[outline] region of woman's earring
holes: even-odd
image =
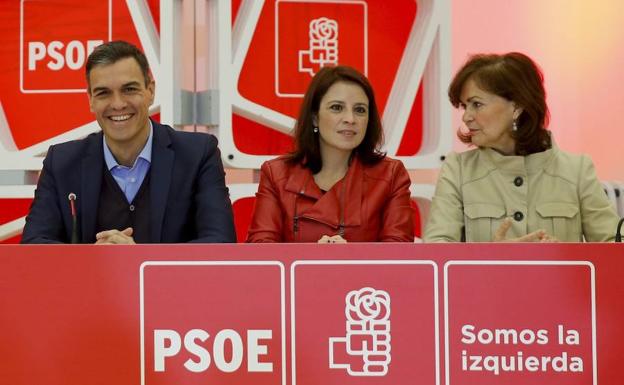
[[[316,126],[313,127],[313,132],[316,133],[320,132],[319,131],[319,128]]]
[[[514,118],[512,126],[512,131],[517,132],[518,130],[517,122]]]

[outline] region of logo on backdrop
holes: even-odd
[[[309,50],[303,50],[299,51],[299,72],[307,72],[313,77],[320,69],[326,66],[336,66],[338,63],[338,25],[337,21],[322,17],[311,21],[309,27]]]
[[[333,369],[346,369],[350,376],[383,376],[387,374],[391,359],[390,310],[390,297],[388,292],[367,287],[351,291],[345,297],[346,337],[329,337],[329,367]],[[335,363],[334,352],[339,349],[355,359],[350,363]]]
[[[88,55],[100,44],[115,39],[125,40],[143,48],[154,72],[158,73],[159,65],[155,48],[158,43],[157,28],[153,17],[146,17],[135,20],[130,14],[148,6],[151,13],[158,14],[159,6],[155,3],[115,1],[113,7],[113,0],[66,0],[44,1],[22,0],[2,3],[0,12],[6,20],[12,20],[16,22],[7,24],[8,32],[1,35],[3,49],[0,53],[0,83],[4,85],[0,89],[0,161],[21,163],[20,159],[31,159],[46,152],[50,144],[80,138],[99,129],[90,110],[85,96],[86,84],[84,69]],[[143,46],[138,35],[149,36],[149,44]],[[158,99],[152,108],[157,109],[160,104]],[[38,113],[31,114],[35,106]]]
[[[44,2],[22,0],[20,12],[20,89],[22,93],[72,93],[85,92],[83,71],[87,56],[99,45],[110,40],[112,31],[111,20],[112,5],[111,0],[88,4],[83,1],[64,1],[62,12],[55,12],[54,17],[50,18],[51,5]],[[79,23],[75,20],[84,20],[86,15],[92,15],[87,18],[88,22]]]
[[[348,65],[358,69],[367,75],[368,69],[367,62],[368,40],[367,7],[366,3],[341,1],[323,2],[309,2],[281,0],[275,3],[275,43],[276,49],[275,72],[275,94],[280,97],[298,98],[303,96],[312,76],[325,66]],[[293,19],[300,22],[293,23]]]

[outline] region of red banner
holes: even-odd
[[[624,338],[621,277],[624,273],[623,247],[618,244],[459,244],[233,245],[37,246],[0,245],[0,369],[3,383],[20,384],[209,384],[420,384],[606,384],[620,384],[624,380],[619,359]]]

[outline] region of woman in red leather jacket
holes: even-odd
[[[410,205],[409,175],[401,162],[387,157],[379,150],[383,137],[382,125],[371,85],[364,75],[348,66],[324,67],[314,77],[305,95],[295,129],[295,148],[293,152],[264,163],[261,168],[261,174],[252,222],[249,229],[247,242],[310,242],[329,243],[386,241],[393,242],[413,242],[413,211]]]

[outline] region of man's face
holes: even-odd
[[[131,149],[143,145],[149,135],[148,111],[154,99],[154,83],[151,78],[147,86],[139,65],[134,58],[124,58],[112,64],[106,65],[99,65],[92,68],[89,78],[90,84],[88,92],[90,107],[103,131],[108,147],[119,149]]]

